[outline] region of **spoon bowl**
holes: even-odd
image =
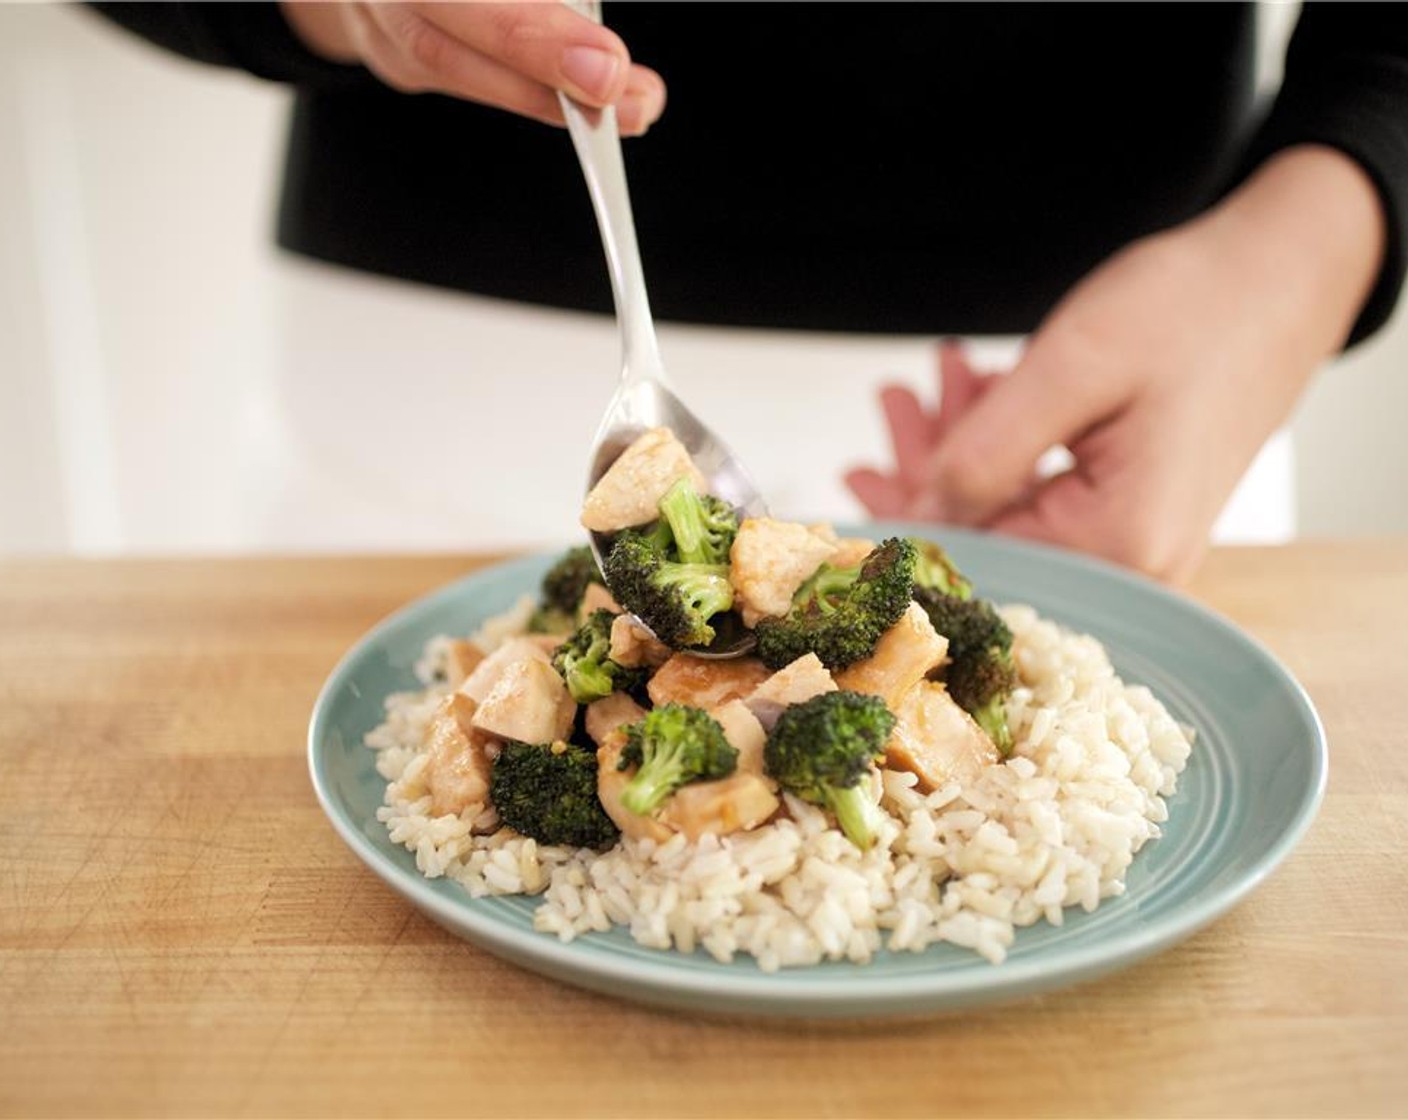
[[[589,460],[587,483],[588,493],[631,442],[650,427],[668,427],[682,443],[707,482],[709,492],[733,505],[742,517],[767,515],[767,506],[740,459],[670,390],[661,360],[639,255],[614,108],[585,109],[560,92],[559,99],[589,191],[605,249],[622,344],[622,373],[599,427]],[[690,652],[703,657],[723,658],[740,656],[754,647],[753,633],[741,627],[721,629],[712,646]],[[568,6],[601,23],[600,4],[592,0],[575,0]],[[610,543],[603,534],[590,533],[590,543],[599,566]]]

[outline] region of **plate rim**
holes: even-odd
[[[419,872],[407,874],[352,821],[334,794],[323,749],[334,698],[357,662],[389,633],[456,597],[463,586],[487,574],[538,564],[551,553],[536,550],[485,565],[430,590],[381,618],[343,653],[318,691],[307,731],[309,773],[320,807],[344,843],[387,885],[440,924],[484,948],[568,982],[625,997],[675,1004],[671,997],[692,997],[692,1006],[712,1005],[734,1011],[780,1014],[861,1014],[943,1009],[1025,995],[1073,984],[1132,964],[1186,938],[1228,912],[1266,880],[1298,844],[1319,812],[1328,779],[1328,742],[1321,718],[1303,685],[1274,652],[1227,617],[1187,595],[1098,558],[1042,544],[952,528],[889,521],[837,526],[840,531],[921,535],[947,542],[962,539],[1033,554],[1046,563],[1095,572],[1194,615],[1260,656],[1283,687],[1310,735],[1312,778],[1274,840],[1246,872],[1153,924],[1107,934],[1087,945],[1065,946],[1054,964],[1039,956],[1009,960],[988,969],[893,975],[865,973],[867,965],[851,964],[855,972],[819,973],[815,969],[743,970],[721,974],[711,969],[685,970],[672,962],[672,951],[658,951],[659,958],[583,953],[577,945],[531,929],[528,936],[480,907],[487,899],[444,897]]]

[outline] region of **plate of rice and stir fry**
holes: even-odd
[[[1286,856],[1316,812],[1327,772],[1324,734],[1305,692],[1265,649],[1219,616],[1149,581],[1086,557],[980,534],[899,524],[841,527],[744,516],[710,493],[684,446],[667,429],[650,429],[633,442],[586,496],[581,524],[603,542],[599,560],[585,544],[477,571],[390,616],[351,650],[324,686],[309,731],[313,782],[330,821],[372,871],[443,926],[517,964],[587,988],[668,1007],[767,1014],[858,1015],[912,1013],[1020,997],[1122,968],[1189,935],[1233,906]],[[746,653],[712,657],[725,635]]]

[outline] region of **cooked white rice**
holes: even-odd
[[[420,745],[424,726],[447,686],[436,681],[445,641],[431,642],[416,669],[427,689],[388,697],[386,721],[365,737],[389,786],[379,815],[394,841],[413,851],[422,874],[458,880],[472,896],[542,893],[534,926],[567,942],[581,933],[625,926],[641,945],[690,952],[700,947],[722,962],[748,953],[764,971],[831,960],[867,961],[879,949],[918,951],[939,940],[972,949],[994,963],[1002,962],[1018,928],[1043,920],[1059,926],[1069,905],[1093,911],[1102,899],[1123,893],[1125,873],[1139,848],[1157,836],[1193,740],[1146,688],[1121,683],[1097,640],[1060,629],[1025,606],[1002,610],[1014,634],[1014,652],[1022,683],[1008,706],[1015,752],[964,789],[955,784],[922,796],[908,773],[884,771],[884,804],[892,816],[872,850],[860,852],[816,808],[787,796],[788,818],[747,833],[689,843],[681,834],[662,844],[624,839],[605,854],[543,846],[504,827],[485,836],[471,833],[495,826],[494,814],[430,817]],[[531,602],[488,624],[475,638],[488,648],[522,628]]]

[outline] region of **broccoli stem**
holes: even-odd
[[[660,512],[669,526],[681,561],[688,563],[702,563],[709,561],[704,544],[705,532],[700,504],[694,488],[687,479],[682,478],[669,489],[659,503]]]
[[[853,586],[859,575],[860,567],[838,568],[823,565],[801,588],[794,601],[811,602],[823,614],[832,614],[836,608],[833,600],[836,596],[843,595]]]
[[[652,812],[683,783],[683,767],[679,750],[660,747],[639,769],[622,791],[621,802],[629,811],[638,815],[646,815]]]
[[[875,842],[884,814],[878,805],[869,798],[866,788],[869,780],[863,779],[857,785],[842,789],[830,788],[827,793],[827,805],[835,815],[843,833],[861,850],[869,849]]]
[[[1012,736],[1007,722],[1003,697],[997,696],[971,713],[974,720],[993,742],[1001,756],[1005,758],[1010,754],[1012,747]]]

